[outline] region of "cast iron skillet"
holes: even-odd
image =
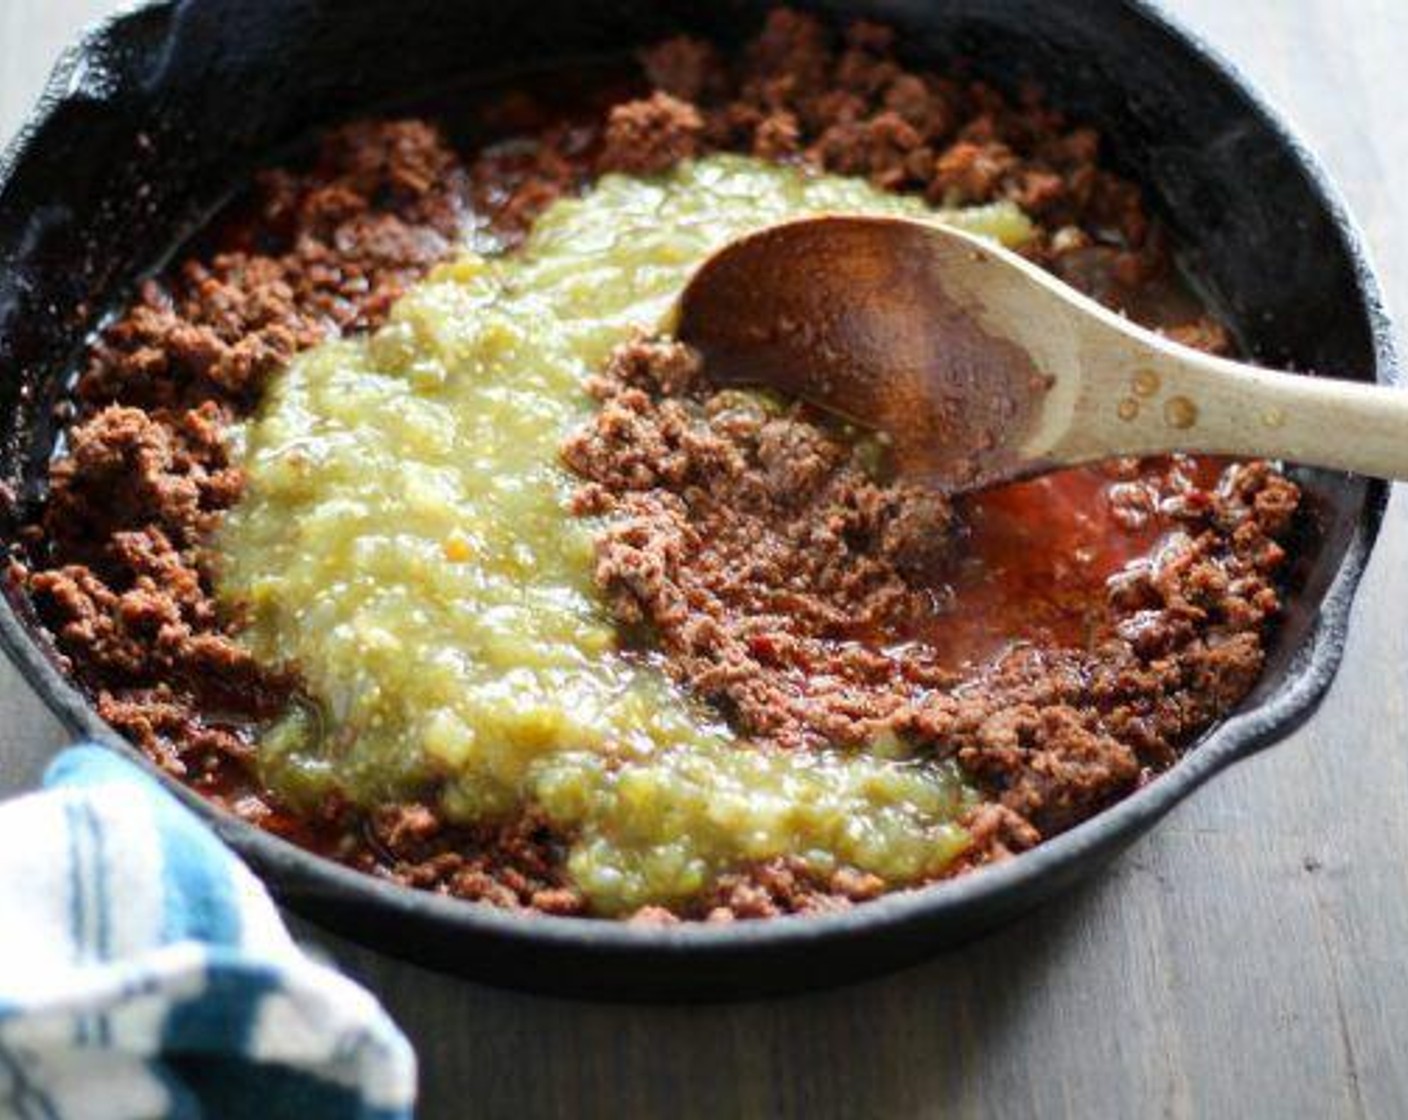
[[[0,164],[0,472],[24,502],[35,497],[56,429],[51,415],[88,330],[183,238],[258,160],[316,127],[447,84],[610,54],[686,29],[733,41],[756,28],[762,0],[538,0],[531,13],[501,0],[156,0],[102,24],[63,57],[41,104]],[[1346,475],[1300,472],[1315,525],[1302,543],[1288,612],[1258,691],[1173,771],[1097,818],[1006,865],[914,894],[892,896],[837,916],[658,931],[596,921],[511,917],[490,908],[402,890],[328,863],[213,810],[171,783],[293,908],[376,948],[487,981],[556,992],[639,998],[718,998],[832,984],[897,967],[1012,918],[1100,867],[1220,769],[1287,735],[1313,712],[1339,665],[1352,598],[1380,524],[1387,488]],[[1329,370],[1361,380],[1394,381],[1395,358],[1377,286],[1354,226],[1314,161],[1221,59],[1137,0],[839,0],[809,5],[837,15],[864,14],[895,24],[910,58],[935,64],[959,56],[1002,86],[1034,78],[1057,104],[1102,128],[1118,164],[1143,183],[1186,247],[1186,264],[1253,354],[1270,364]],[[10,590],[0,612],[0,638],[21,670],[73,733],[135,757],[61,674],[25,603]],[[0,519],[0,540],[13,541],[17,514]]]

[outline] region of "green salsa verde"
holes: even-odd
[[[712,156],[651,180],[608,175],[581,198],[556,203],[537,223],[519,251],[493,258],[469,254],[436,270],[399,302],[386,326],[371,336],[327,343],[300,357],[270,385],[259,413],[242,432],[247,491],[219,534],[221,598],[248,621],[243,635],[258,658],[297,667],[310,698],[266,732],[260,750],[263,780],[293,806],[310,806],[333,789],[360,806],[433,796],[448,819],[464,823],[503,818],[534,805],[571,840],[567,871],[598,914],[613,915],[695,896],[730,867],[781,856],[796,857],[821,872],[852,866],[896,886],[938,875],[968,844],[958,819],[973,799],[953,764],[915,757],[894,741],[860,752],[783,752],[744,741],[643,659],[625,651],[592,581],[594,525],[568,511],[575,480],[557,458],[562,439],[593,407],[581,383],[636,326],[656,330],[694,267],[727,239],[785,218],[835,210],[931,216],[1016,244],[1031,234],[1023,213],[1007,204],[944,214],[855,180],[813,175],[739,156]]]

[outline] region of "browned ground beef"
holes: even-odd
[[[901,716],[908,695],[958,683],[922,646],[893,657],[876,640],[931,610],[926,576],[942,573],[952,512],[943,497],[922,488],[880,485],[869,477],[851,443],[804,419],[796,407],[775,416],[739,393],[717,392],[699,380],[697,359],[682,345],[641,340],[618,349],[606,372],[588,385],[601,404],[593,422],[565,444],[567,464],[590,482],[576,495],[578,513],[608,516],[598,544],[596,577],[617,619],[628,627],[648,622],[677,677],[727,711],[745,734],[791,749],[866,745],[887,729],[909,732]]]
[[[1015,649],[991,668],[954,670],[940,646],[906,640],[926,613],[937,627],[962,606],[935,608],[930,590],[944,580],[951,511],[945,500],[920,488],[876,483],[858,463],[852,442],[817,427],[797,405],[776,416],[686,374],[695,361],[681,344],[638,341],[622,347],[591,389],[603,403],[591,423],[565,445],[568,464],[590,481],[577,494],[580,512],[608,515],[598,546],[596,575],[618,620],[629,627],[647,623],[676,679],[721,706],[745,735],[784,747],[861,746],[889,734],[952,751],[1001,803],[1046,834],[1061,830],[1133,788],[1143,769],[1167,766],[1176,747],[1245,694],[1261,670],[1261,629],[1280,607],[1273,580],[1284,554],[1274,538],[1286,531],[1298,500],[1297,488],[1264,465],[1229,467],[1217,492],[1198,490],[1178,471],[1165,472],[1143,498],[1176,528],[1157,564],[1129,570],[1110,592],[1109,617],[1090,649]]]
[[[947,205],[1014,199],[1037,221],[1040,235],[1026,251],[1065,278],[1130,311],[1169,277],[1168,246],[1133,185],[1099,168],[1099,135],[1071,124],[1029,91],[1010,99],[984,84],[904,69],[886,28],[859,22],[838,39],[814,18],[779,9],[737,60],[693,39],[671,39],[643,53],[644,94],[590,120],[549,120],[518,90],[490,112],[519,136],[462,160],[433,125],[418,121],[356,123],[329,133],[308,166],[260,174],[246,203],[195,254],[145,288],[92,348],[45,506],[10,574],[28,591],[74,677],[94,694],[101,714],[164,767],[244,816],[370,872],[413,886],[511,907],[571,915],[584,907],[562,872],[562,841],[533,816],[473,829],[447,827],[427,804],[387,806],[364,819],[333,803],[314,821],[291,818],[259,789],[250,764],[254,731],[298,686],[252,663],[215,607],[204,539],[241,492],[223,430],[256,403],[265,380],[295,353],[339,332],[374,328],[403,288],[451,252],[468,223],[486,224],[510,245],[550,203],[608,169],[649,174],[706,151],[735,150],[858,176]],[[933,495],[878,484],[854,461],[850,444],[796,410],[764,416],[711,389],[691,355],[676,345],[634,340],[591,386],[603,407],[563,452],[582,477],[581,512],[611,514],[598,546],[598,578],[618,619],[651,627],[676,678],[718,702],[746,733],[790,746],[863,741],[886,729],[953,752],[990,799],[967,820],[974,842],[959,871],[1009,855],[1083,819],[1169,765],[1199,732],[1241,700],[1261,670],[1264,631],[1279,609],[1274,577],[1299,498],[1294,486],[1265,465],[1232,466],[1214,487],[1179,463],[1110,466],[1119,523],[1172,532],[1159,563],[1135,563],[1112,581],[1091,641],[1019,643],[986,667],[960,667],[920,640],[897,652],[886,644],[933,612],[932,584],[949,556],[954,510]],[[781,861],[731,874],[686,912],[642,911],[639,921],[749,918],[847,907],[884,889],[874,877],[843,871],[821,882],[793,862]],[[1216,351],[1228,347],[1222,326],[1195,313],[1165,326],[1178,338]]]
[[[263,671],[231,637],[233,626],[216,611],[204,540],[242,490],[241,474],[230,462],[224,428],[256,403],[265,380],[294,354],[341,330],[369,328],[381,320],[406,284],[453,251],[466,211],[466,173],[432,127],[418,122],[351,125],[326,137],[315,165],[304,173],[272,172],[259,176],[249,210],[231,221],[220,252],[187,260],[160,279],[146,282],[136,303],[101,335],[74,392],[78,416],[67,432],[66,451],[51,467],[49,496],[31,538],[27,564],[17,562],[10,575],[24,583],[75,675],[94,692],[100,713],[166,769],[191,781],[224,782],[250,755],[248,726],[282,707],[292,683]]]

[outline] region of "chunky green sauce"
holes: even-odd
[[[969,797],[951,765],[906,757],[894,744],[865,753],[782,753],[747,744],[654,669],[625,655],[591,581],[593,528],[565,508],[574,480],[558,463],[558,444],[592,407],[580,383],[637,324],[656,328],[693,268],[714,248],[740,233],[792,215],[829,210],[932,214],[919,202],[884,194],[858,181],[817,177],[739,157],[718,155],[651,181],[610,175],[581,199],[557,203],[537,224],[521,251],[494,260],[472,255],[438,269],[399,303],[388,325],[371,337],[332,342],[307,353],[276,379],[245,435],[246,496],[220,533],[222,596],[248,618],[247,642],[268,663],[297,665],[312,700],[270,729],[261,746],[263,777],[293,804],[310,804],[333,788],[362,805],[431,794],[454,820],[477,822],[536,805],[573,838],[568,870],[599,913],[687,899],[732,865],[783,855],[800,857],[822,870],[851,865],[898,885],[940,872],[967,843],[955,820]],[[1000,205],[947,217],[1012,243],[1030,232],[1019,210]]]

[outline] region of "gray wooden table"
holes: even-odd
[[[722,1008],[630,1008],[544,1000],[473,986],[384,959],[300,926],[375,990],[416,1042],[422,1063],[425,1116],[548,1117],[1253,1117],[1408,1116],[1408,523],[1400,492],[1358,608],[1345,670],[1317,718],[1301,734],[1217,780],[1097,882],[998,935],[911,971],[846,991]],[[1408,305],[1408,10],[1400,0],[1178,0],[1169,7],[1231,55],[1288,112],[1336,175],[1375,246],[1394,306]],[[0,0],[0,136],[9,135],[36,93],[55,52],[83,21],[111,6],[111,0]],[[0,664],[0,792],[28,787],[63,736],[9,665]]]

